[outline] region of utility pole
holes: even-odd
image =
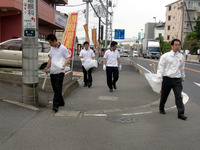
[[[33,0],[31,1],[27,0],[23,0],[23,13],[22,26],[23,24],[22,31],[22,38],[23,44],[22,59],[23,65],[22,63],[23,83],[23,101],[25,104],[29,104],[37,107],[39,102],[38,89],[38,0]]]
[[[83,0],[83,2],[86,2],[86,23],[88,26],[89,29],[89,3],[93,1],[94,0]],[[85,32],[85,41],[87,41],[87,36]]]
[[[107,48],[107,44],[108,34],[108,0],[106,0],[106,25],[105,38],[105,48]]]

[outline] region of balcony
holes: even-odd
[[[54,9],[54,3],[57,4],[67,4],[68,0],[51,0],[52,4],[48,4],[43,0],[38,0],[38,13],[39,23],[43,25],[47,25],[51,27],[52,28],[58,29],[62,29],[65,28],[57,23],[57,17],[55,16],[60,16],[60,13],[58,12]],[[17,12],[22,11],[22,0],[0,0],[0,16],[12,15],[13,14]],[[65,18],[63,18],[64,20],[65,22]],[[67,21],[67,16],[66,19]]]

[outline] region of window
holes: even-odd
[[[175,16],[172,18],[175,19]]]
[[[169,6],[169,11],[171,11],[171,6]]]
[[[168,30],[170,30],[170,26],[168,26]]]
[[[163,36],[162,35],[162,33],[159,33],[159,37]]]
[[[167,39],[168,40],[170,40],[170,36],[168,34]]]
[[[198,6],[200,7],[200,2],[198,2]]]
[[[170,21],[171,20],[171,16],[168,16],[168,21]]]
[[[19,40],[14,40],[6,42],[1,45],[0,44],[0,49],[6,50],[10,50],[21,51],[22,49],[22,42]]]
[[[51,46],[47,43],[43,43],[43,51],[41,52],[48,53],[50,50]]]

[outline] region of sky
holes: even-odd
[[[125,0],[112,0],[114,5],[115,5],[114,9],[113,22],[112,20],[113,26],[113,32],[115,28],[116,29],[125,29],[125,39],[134,38],[138,36],[138,32],[142,32],[142,30],[147,22],[155,22],[155,19],[152,17],[156,17],[156,22],[165,22],[165,18],[166,8],[165,6],[178,0]],[[85,34],[83,26],[86,22],[84,17],[83,10],[86,9],[86,5],[77,6],[75,7],[70,7],[73,5],[85,4],[82,0],[68,0],[68,6],[60,6],[56,9],[64,13],[80,12],[79,13],[77,31],[77,35],[80,40],[81,37],[85,37]],[[91,7],[90,6],[89,19],[89,35],[91,40],[91,29],[94,28],[98,28],[98,18],[94,17],[94,13]],[[92,0],[95,2],[93,3],[98,3],[98,0]],[[105,19],[103,19],[104,21],[105,23]]]

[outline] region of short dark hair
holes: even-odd
[[[174,45],[174,42],[177,41],[181,44],[181,41],[178,39],[174,39],[171,41],[171,45]]]
[[[53,34],[49,34],[46,38],[47,41],[51,40],[53,43],[53,41],[57,41],[57,39],[55,35]]]
[[[112,41],[111,43],[111,47],[113,47],[118,44],[116,41]]]
[[[89,43],[90,42],[86,41],[83,43],[84,47],[87,43],[89,46]]]

